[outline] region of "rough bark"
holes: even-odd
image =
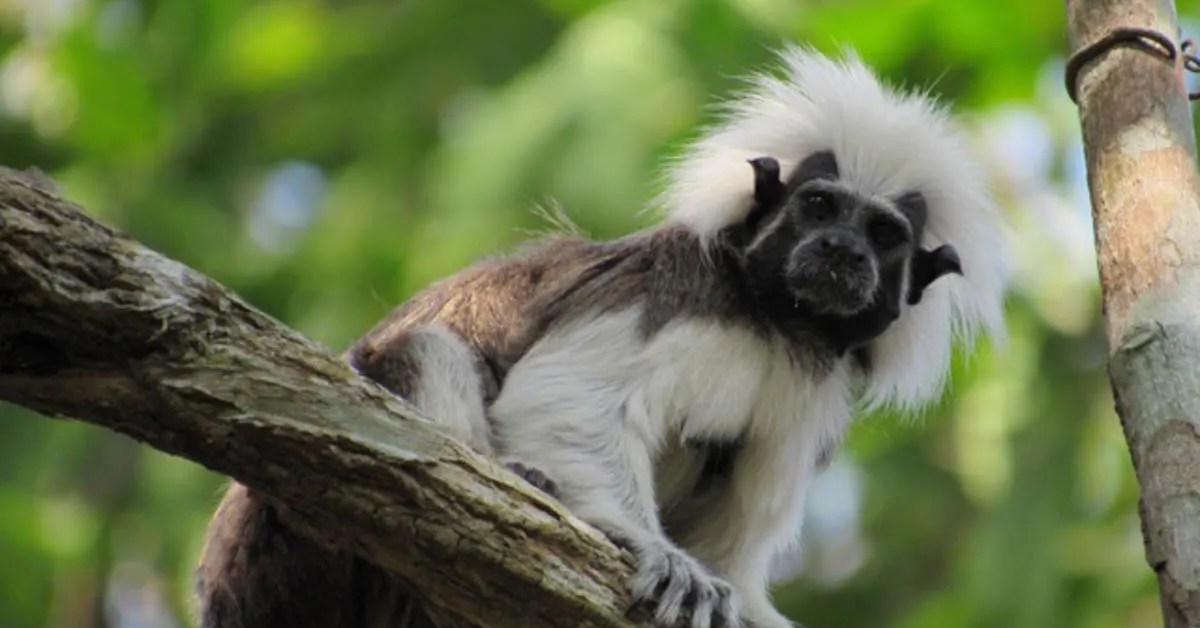
[[[79,208],[60,199],[41,178],[0,168],[0,397],[51,416],[67,416],[110,428],[228,475],[278,500],[297,527],[327,545],[347,548],[417,584],[428,600],[465,626],[628,626],[625,582],[631,572],[631,558],[557,504],[496,465],[441,435],[402,401],[360,377],[329,352],[252,307],[210,279],[87,217]]]
[[[1113,49],[1085,67],[1079,81],[1080,108],[1110,349],[1110,374],[1116,403],[1142,490],[1140,507],[1147,558],[1158,575],[1163,612],[1168,628],[1200,627],[1200,272],[1200,183],[1196,174],[1194,134],[1180,61],[1173,65],[1160,56],[1127,46]],[[1075,51],[1120,26],[1153,28],[1176,40],[1179,32],[1173,5],[1169,0],[1067,0],[1071,47]]]

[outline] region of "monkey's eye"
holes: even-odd
[[[829,194],[822,192],[810,192],[803,195],[801,199],[802,206],[805,214],[809,219],[819,223],[825,223],[832,222],[837,216],[837,208],[832,198]]]
[[[880,219],[871,222],[868,226],[868,235],[872,243],[881,250],[890,250],[908,241],[908,233],[902,225],[892,220]]]

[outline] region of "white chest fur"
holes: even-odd
[[[820,376],[809,375],[793,363],[783,346],[743,328],[699,319],[679,319],[646,339],[639,328],[640,309],[632,308],[557,328],[537,342],[511,370],[489,412],[497,454],[538,468],[559,485],[559,497],[575,514],[615,536],[651,543],[666,522],[673,540],[740,590],[747,615],[766,626],[784,623],[768,602],[766,587],[770,558],[799,533],[805,482],[818,454],[839,438],[850,418],[845,367]],[[693,491],[701,460],[688,453],[688,440],[735,440],[740,447],[723,489],[698,494]]]
[[[523,456],[532,448],[558,448],[581,444],[602,430],[624,429],[644,442],[652,459],[668,445],[697,440],[769,439],[800,430],[823,441],[843,428],[848,417],[844,402],[845,379],[840,370],[817,381],[794,364],[781,344],[743,327],[702,319],[678,319],[645,340],[639,328],[640,308],[634,308],[561,327],[540,340],[510,371],[500,395],[489,410],[500,455]],[[823,429],[810,423],[831,423]]]

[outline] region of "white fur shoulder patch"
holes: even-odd
[[[748,92],[728,104],[726,117],[695,142],[673,167],[663,200],[670,222],[683,225],[708,242],[722,229],[743,219],[752,205],[753,173],[746,160],[762,156],[776,157],[786,173],[811,153],[830,149],[836,158],[842,179],[865,194],[894,198],[914,190],[924,195],[930,213],[922,245],[932,248],[948,242],[960,253],[964,275],[946,277],[931,285],[917,307],[905,307],[899,320],[873,344],[873,370],[865,386],[864,401],[870,408],[888,404],[909,410],[936,399],[943,389],[955,336],[970,343],[980,331],[1003,337],[1003,294],[1009,272],[1002,220],[964,136],[944,108],[926,95],[886,88],[853,53],[835,60],[805,48],[789,48],[781,53],[782,74],[757,76]]]

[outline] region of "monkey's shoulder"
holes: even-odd
[[[610,242],[599,242],[576,236],[553,236],[536,241],[511,254],[487,258],[429,286],[398,307],[357,342],[348,352],[352,360],[368,355],[401,354],[413,330],[430,325],[439,325],[459,335],[483,357],[502,369],[512,364],[537,337],[562,316],[572,314],[587,300],[611,301],[619,297],[614,293],[603,298],[588,286],[601,281],[614,288],[624,282],[607,280],[615,276],[628,275],[629,260],[644,249],[637,236]],[[593,303],[599,307],[610,303]]]

